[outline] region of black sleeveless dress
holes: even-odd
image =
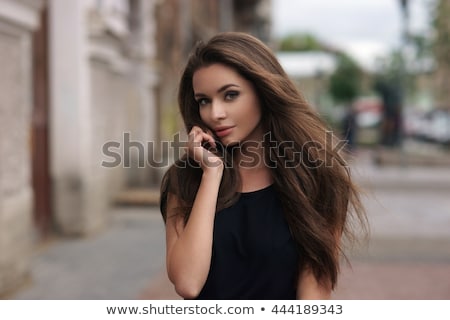
[[[254,192],[242,193],[238,201],[232,206],[217,213],[214,224],[212,256],[210,269],[207,280],[197,299],[226,299],[230,300],[245,299],[268,299],[272,300],[285,299],[296,299],[296,287],[298,268],[298,256],[293,239],[282,213],[281,205],[273,185]]]

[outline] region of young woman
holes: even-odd
[[[364,215],[357,192],[345,163],[339,152],[344,144],[339,144],[313,109],[304,100],[267,46],[254,37],[243,33],[228,32],[216,35],[205,44],[199,43],[191,55],[180,81],[178,101],[181,113],[189,136],[185,155],[168,170],[163,179],[161,189],[161,209],[166,227],[166,259],[168,275],[178,294],[187,299],[328,299],[338,279],[343,236],[352,236],[349,226],[350,214],[364,224]]]

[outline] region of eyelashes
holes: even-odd
[[[205,98],[201,98],[196,100],[199,106],[203,106],[209,103],[209,100]]]
[[[226,91],[224,94],[223,100],[228,102],[233,101],[240,95],[240,92],[238,91],[233,90],[231,91]],[[204,97],[196,99],[196,101],[199,106],[204,106],[209,104],[210,102],[211,104],[211,99]]]
[[[239,96],[239,92],[237,91],[229,91],[225,93],[225,100],[230,101],[235,99]]]

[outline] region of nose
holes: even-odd
[[[226,118],[226,112],[225,107],[222,103],[218,101],[214,101],[212,104],[211,112],[211,116],[213,119],[214,120],[221,120],[225,118]]]

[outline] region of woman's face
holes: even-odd
[[[249,141],[261,141],[263,134],[261,126],[261,109],[258,97],[252,84],[233,69],[222,64],[214,64],[198,69],[193,76],[193,87],[195,99],[198,103],[200,116],[203,121],[213,132],[220,140],[224,146],[228,146]]]

